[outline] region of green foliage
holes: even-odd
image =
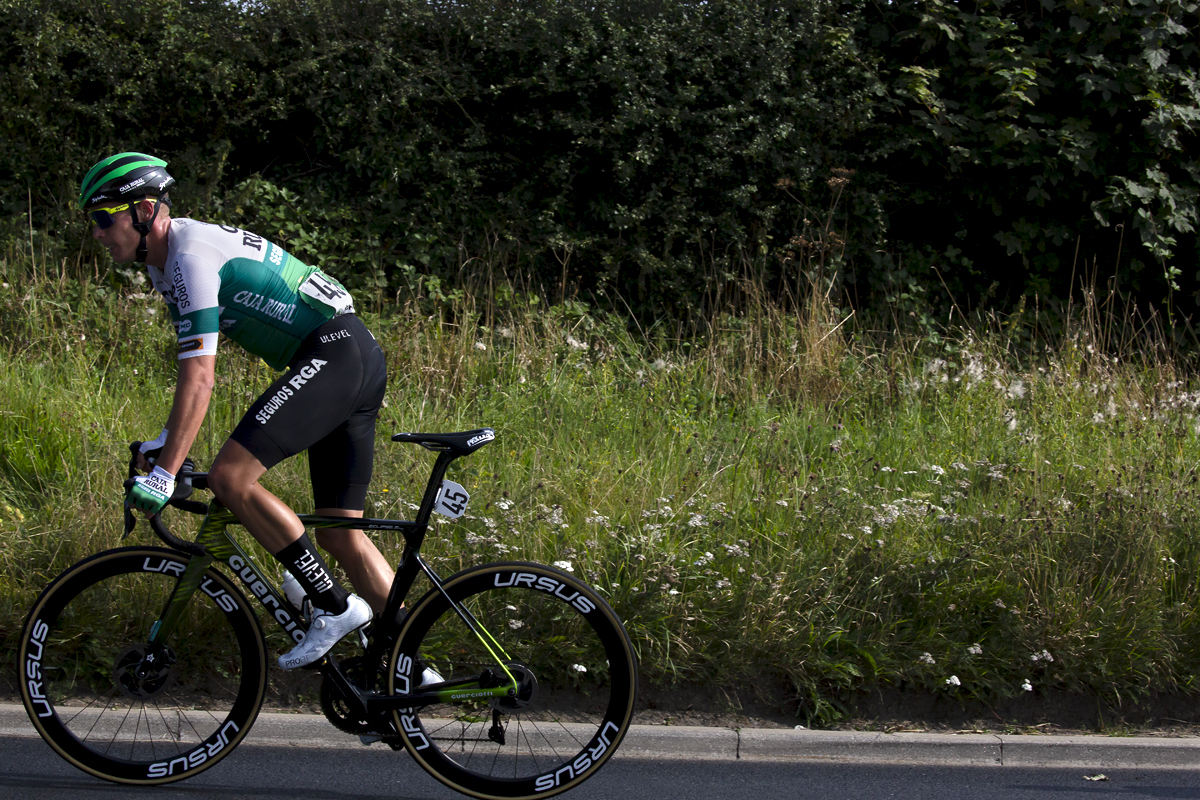
[[[1116,279],[1121,289],[1157,301],[1182,288],[1193,291],[1200,164],[1195,157],[1200,110],[1197,78],[1200,56],[1195,37],[1200,6],[1192,2],[1143,2],[1120,4],[1089,0],[1027,4],[997,0],[965,3],[915,0],[866,6],[860,31],[878,58],[879,76],[888,89],[877,119],[884,128],[875,135],[890,151],[873,169],[884,182],[894,242],[913,253],[907,268],[936,287],[935,268],[959,302],[975,304],[994,279],[1002,295],[1066,299],[1079,285]]]
[[[83,229],[66,201],[81,173],[100,155],[116,148],[149,150],[167,157],[179,180],[177,210],[201,218],[243,217],[305,252],[363,272],[363,289],[381,296],[410,293],[417,274],[457,285],[474,276],[519,275],[528,286],[615,292],[638,312],[684,318],[721,297],[747,271],[775,270],[765,256],[790,235],[803,211],[792,198],[821,209],[827,204],[826,177],[846,160],[843,144],[872,116],[867,92],[874,82],[858,55],[847,16],[825,1],[622,4],[618,3],[438,4],[369,0],[339,4],[282,0],[238,6],[209,2],[99,5],[70,0],[8,0],[0,6],[0,30],[8,33],[2,107],[7,147],[0,156],[0,183],[10,219],[25,215],[26,188],[34,205],[33,227],[56,231],[55,261],[76,256]],[[855,243],[869,252],[875,233],[873,220]],[[798,186],[791,198],[775,186],[782,177]]]
[[[555,298],[587,296],[640,321],[702,330],[716,312],[754,305],[744,280],[795,302],[815,283],[835,304],[933,333],[951,311],[1012,310],[1026,296],[1057,314],[1077,289],[1111,282],[1123,295],[1190,315],[1196,308],[1199,89],[1198,7],[1192,0],[1012,2],[769,0],[531,3],[287,0],[232,4],[213,0],[112,2],[0,0],[0,235],[5,247],[78,274],[110,271],[71,205],[80,175],[102,154],[139,148],[165,156],[178,179],[176,213],[254,228],[332,270],[366,303],[417,302],[429,311],[481,286]],[[107,282],[129,281],[119,269]]]

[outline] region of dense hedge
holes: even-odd
[[[874,170],[890,184],[884,191],[893,239],[920,264],[938,265],[945,276],[976,300],[995,277],[1013,300],[1019,292],[1064,298],[1072,280],[1097,283],[1102,291],[1113,277],[1119,287],[1156,301],[1183,287],[1182,308],[1195,310],[1197,191],[1200,186],[1200,97],[1199,6],[1193,2],[1074,0],[1067,2],[950,2],[922,0],[869,5],[865,48],[879,55],[879,77],[887,87],[886,102],[895,108],[878,142],[892,151]]]
[[[643,314],[683,319],[727,300],[738,278],[752,274],[774,290],[792,288],[817,272],[862,306],[945,286],[959,303],[976,306],[986,295],[1061,295],[1090,268],[1157,302],[1177,283],[1185,300],[1195,287],[1198,94],[1195,3],[1081,0],[1065,3],[815,0],[453,2],[286,0],[228,3],[211,0],[0,0],[0,131],[0,199],[12,250],[31,238],[49,258],[89,261],[85,230],[72,208],[80,174],[103,153],[135,148],[166,156],[180,181],[177,211],[252,227],[383,297],[414,290],[437,296],[466,282],[550,291],[600,291]]]

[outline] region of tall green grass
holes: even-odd
[[[387,353],[390,377],[368,514],[408,516],[425,482],[428,453],[386,441],[392,431],[496,427],[498,441],[455,466],[451,476],[473,493],[468,517],[439,523],[426,549],[440,569],[511,557],[564,564],[610,598],[637,645],[647,686],[694,685],[720,696],[728,686],[794,707],[810,723],[836,720],[870,689],[891,687],[984,702],[1067,690],[1123,707],[1153,693],[1194,694],[1200,653],[1197,607],[1200,553],[1196,511],[1200,393],[1193,376],[1145,335],[1111,341],[1093,305],[1048,346],[1030,347],[1003,325],[953,330],[938,338],[878,337],[835,312],[818,292],[794,313],[760,299],[744,315],[713,319],[707,333],[684,340],[637,329],[575,302],[488,302],[482,291],[431,314],[428,305],[378,305],[362,314]],[[125,444],[157,432],[169,408],[174,371],[170,332],[157,300],[138,286],[100,291],[101,282],[52,278],[10,258],[0,274],[0,630],[7,666],[25,609],[53,575],[81,556],[118,544]],[[222,345],[215,401],[193,455],[202,467],[273,373],[228,343]],[[271,471],[267,484],[300,510],[311,507],[302,457]],[[382,535],[383,551],[398,554],[399,541]]]

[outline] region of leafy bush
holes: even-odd
[[[741,287],[747,277],[775,296],[799,296],[815,285],[834,302],[932,324],[954,303],[968,312],[989,303],[1010,309],[1024,297],[1065,301],[1075,287],[1112,281],[1138,299],[1193,309],[1197,174],[1197,4],[1162,0],[1123,6],[1092,0],[1059,3],[787,0],[490,3],[399,0],[271,0],[233,5],[217,0],[104,2],[8,0],[0,4],[0,127],[7,145],[0,153],[0,233],[10,247],[83,270],[97,257],[72,206],[79,177],[100,155],[133,148],[165,155],[179,180],[177,212],[251,226],[329,268],[375,301],[449,298],[469,287],[537,293],[557,300],[580,292],[641,319],[704,327],[713,311],[753,305]]]

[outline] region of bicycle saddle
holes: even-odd
[[[483,428],[463,432],[449,433],[397,433],[392,436],[392,441],[415,443],[434,451],[447,451],[456,456],[463,456],[471,453],[495,439],[495,431],[490,428]]]

